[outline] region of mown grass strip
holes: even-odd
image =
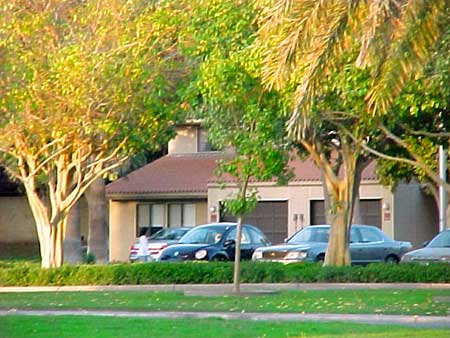
[[[148,311],[166,311],[243,312],[321,313],[378,314],[427,315],[436,315],[441,316],[450,315],[450,302],[442,301],[450,297],[450,290],[331,290],[287,291],[269,295],[249,296],[216,296],[212,297],[198,296],[186,296],[179,292],[118,291],[102,292],[47,292],[25,293],[6,293],[0,294],[0,309],[102,309]]]
[[[270,322],[230,321],[218,319],[160,319],[77,317],[73,316],[53,317],[19,316],[12,315],[10,316],[0,317],[0,330],[2,338],[30,337],[37,338],[77,338],[81,337],[100,338],[125,337],[129,338],[156,337],[161,338],[170,337],[197,338],[212,337],[231,338],[238,337],[242,338],[251,337],[339,337],[385,337],[389,338],[406,337],[416,338],[431,337],[437,338],[448,337],[448,330],[440,329],[427,329],[403,327],[394,325],[369,325],[329,322],[325,323],[293,322]]]

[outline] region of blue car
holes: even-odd
[[[305,262],[320,262],[324,260],[326,250],[328,244],[330,225],[313,225],[305,228],[297,232],[282,244],[258,249],[254,253],[252,259],[256,261],[275,261],[284,263]],[[350,233],[350,243],[349,245],[352,263],[361,264],[366,264],[376,262],[381,262],[398,263],[403,255],[412,248],[411,243],[392,240],[385,235],[381,230],[374,226],[364,225],[352,225]]]
[[[177,244],[165,248],[157,257],[157,261],[186,261],[190,260],[197,261],[233,261],[235,258],[235,249],[236,223],[213,223],[195,227],[189,232],[181,238]],[[241,259],[251,259],[253,253],[256,249],[270,245],[265,235],[257,228],[251,225],[244,224],[242,228],[241,245]]]

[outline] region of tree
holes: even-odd
[[[441,27],[439,17],[444,11],[444,1],[350,1],[294,1],[280,0],[272,2],[261,18],[262,26],[258,33],[258,43],[265,57],[263,72],[264,81],[268,87],[282,90],[293,88],[293,111],[287,128],[292,138],[305,148],[322,171],[330,194],[334,199],[330,211],[335,218],[331,223],[330,241],[327,252],[326,264],[337,265],[348,264],[348,231],[352,214],[355,184],[357,180],[359,156],[370,147],[366,143],[372,139],[371,128],[378,126],[370,118],[388,113],[394,97],[400,93],[406,82],[422,71],[424,65],[430,57],[436,38]],[[358,88],[365,93],[361,99],[359,112],[352,116],[361,128],[348,127],[348,117],[343,121],[335,114],[322,115],[318,118],[315,107],[322,94],[327,93],[330,76],[342,70],[342,62],[344,57],[350,57],[354,65],[361,68],[367,75],[366,87]],[[343,160],[344,178],[341,182],[332,171],[316,132],[317,122],[323,120],[335,124],[340,146],[339,152]]]
[[[131,2],[118,0],[102,1],[52,1],[32,2],[24,1],[2,1],[0,8],[0,74],[0,161],[9,174],[23,183],[36,224],[40,245],[42,267],[56,267],[63,263],[62,241],[69,211],[91,184],[110,170],[120,165],[146,140],[146,148],[156,147],[160,136],[164,134],[171,119],[167,109],[158,109],[168,104],[164,95],[170,82],[174,61],[170,53],[171,44],[152,22],[153,7],[142,1]]]
[[[439,206],[439,198],[438,189],[440,184],[444,184],[445,189],[450,192],[450,182],[440,182],[438,166],[438,148],[442,144],[449,153],[450,145],[450,134],[445,131],[450,131],[450,89],[447,84],[450,80],[450,62],[448,55],[450,48],[450,14],[446,20],[446,27],[439,39],[437,47],[423,75],[407,84],[400,95],[394,100],[392,110],[395,114],[388,115],[381,123],[386,135],[395,141],[395,145],[380,154],[381,158],[378,162],[377,168],[379,175],[385,183],[394,186],[401,180],[417,180],[433,197]],[[447,213],[450,218],[450,200],[447,202]],[[449,168],[450,166],[449,155],[447,157]]]
[[[438,186],[442,184],[450,194],[450,182],[441,182],[438,172],[438,146],[442,145],[448,150],[450,146],[450,89],[447,85],[450,81],[450,62],[448,55],[450,48],[450,10],[447,13],[445,28],[439,37],[437,46],[432,55],[430,62],[426,65],[424,74],[413,81],[410,81],[393,103],[392,113],[380,120],[380,125],[386,136],[394,141],[396,146],[382,153],[376,152],[382,159],[379,166],[379,171],[385,176],[388,183],[393,184],[402,179],[409,180],[413,178],[423,183],[438,201]]]
[[[234,292],[240,293],[240,248],[243,216],[252,211],[257,202],[257,190],[250,184],[255,181],[270,180],[274,178],[284,179],[289,174],[285,168],[288,159],[281,99],[276,93],[264,91],[259,78],[259,59],[251,55],[249,47],[252,42],[255,29],[253,22],[256,9],[248,2],[226,0],[204,1],[190,1],[192,11],[185,32],[190,38],[190,44],[185,47],[186,52],[195,57],[199,70],[186,97],[187,106],[194,112],[195,116],[201,118],[209,133],[209,139],[215,148],[224,152],[224,159],[219,163],[217,174],[227,182],[227,186],[235,187],[236,193],[230,196],[224,203],[225,208],[237,218],[236,237],[235,241]]]

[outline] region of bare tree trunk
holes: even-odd
[[[324,265],[340,266],[351,264],[351,258],[349,248],[349,236],[356,192],[359,186],[361,171],[364,166],[357,152],[353,148],[351,143],[347,143],[345,139],[341,139],[341,152],[343,167],[342,177],[339,177],[329,171],[323,170],[325,180],[330,200],[330,215],[331,219],[330,228],[330,236],[325,258]]]
[[[64,238],[63,246],[64,250],[64,262],[71,264],[78,264],[82,262],[81,230],[81,219],[80,202],[78,201],[71,209],[69,213],[66,230]]]
[[[359,191],[355,197],[353,212],[352,223],[353,224],[362,224],[363,222],[360,209],[361,203],[359,193]]]
[[[352,220],[352,224],[362,224],[362,219],[360,207],[361,206],[359,189],[361,180],[361,170],[357,170],[355,174],[354,193],[353,213]]]
[[[242,216],[238,216],[237,219],[236,233],[235,256],[234,267],[233,288],[233,292],[236,293],[240,293],[240,268],[241,248],[241,244],[242,226],[243,220]]]
[[[55,221],[51,222],[49,216],[47,204],[47,196],[40,197],[32,181],[24,182],[24,184],[27,194],[28,201],[35,220],[40,245],[41,263],[41,268],[52,268],[61,266],[63,263],[63,238],[67,219],[54,217]]]
[[[331,219],[330,210],[331,212],[330,203],[330,197],[325,180],[323,173],[322,175],[322,183],[324,199],[324,209],[325,223],[327,224],[331,224]]]
[[[446,213],[447,217],[446,215],[447,224],[446,225],[447,229],[450,229],[450,201],[448,205],[447,204]]]
[[[108,262],[108,255],[107,248],[108,241],[106,221],[106,208],[105,185],[103,178],[98,178],[88,188],[85,193],[88,202],[89,220],[88,247],[88,252],[95,256],[96,263],[100,264],[104,264]]]
[[[336,266],[349,265],[351,261],[350,253],[348,245],[349,224],[350,217],[349,210],[349,196],[342,185],[343,182],[337,186],[329,181],[327,185],[330,189],[330,185],[334,189],[334,193],[330,193],[331,199],[330,212],[330,231],[329,240],[324,262],[324,265]]]

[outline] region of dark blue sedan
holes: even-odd
[[[179,243],[166,248],[161,252],[157,258],[158,261],[184,261],[188,260],[207,261],[233,261],[235,257],[235,249],[236,223],[213,223],[195,227],[180,239]],[[258,248],[270,245],[265,235],[257,228],[251,225],[244,224],[242,228],[241,245],[241,259],[251,259],[253,252]]]

